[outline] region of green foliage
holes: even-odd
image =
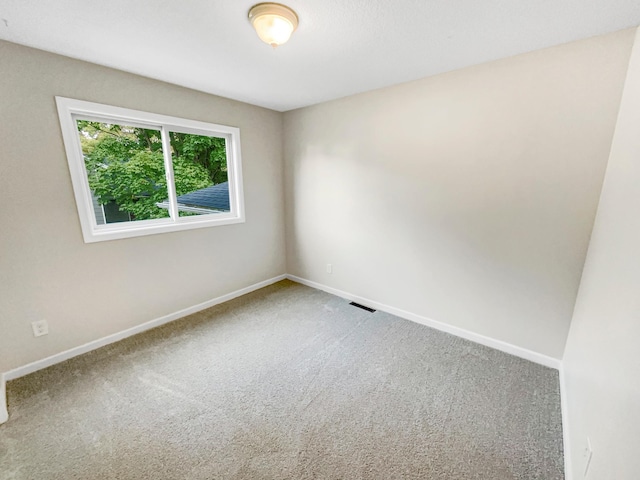
[[[178,197],[179,196],[213,185],[209,177],[209,172],[201,165],[194,163],[183,157],[176,157],[173,162],[173,166],[175,178],[175,184]]]
[[[170,137],[172,149],[176,156],[186,159],[204,167],[209,172],[213,185],[227,181],[226,148],[224,138],[211,137],[171,132]]]
[[[89,175],[89,185],[101,203],[107,203],[114,200],[119,206],[120,210],[128,212],[134,219],[146,219],[168,217],[168,211],[157,207],[155,202],[161,202],[167,199],[167,189],[162,154],[150,152],[141,151],[136,153],[129,159],[124,160],[112,159],[103,168],[98,168]]]
[[[116,202],[120,210],[129,213],[133,219],[138,220],[168,217],[168,210],[155,205],[168,199],[167,185],[160,132],[153,130],[121,125],[79,120],[77,123],[90,187],[101,204]],[[224,139],[204,136],[170,132],[173,166],[177,196],[227,181],[226,148]]]

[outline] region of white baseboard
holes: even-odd
[[[564,480],[574,480],[573,467],[571,456],[569,422],[568,402],[567,393],[566,375],[564,366],[563,364],[559,370],[559,377],[561,401],[561,411],[562,421],[563,439],[564,471]]]
[[[3,374],[0,374],[0,425],[8,420],[8,413],[6,399],[6,381]]]
[[[489,337],[455,326],[441,322],[369,299],[361,297],[312,281],[303,278],[287,274],[287,278],[295,282],[321,290],[332,294],[373,308],[444,332],[481,344],[553,369],[560,370],[561,360]]]
[[[144,323],[117,333],[87,343],[11,370],[4,373],[4,380],[8,381],[34,372],[96,349],[159,326],[230,300],[285,279],[287,275],[283,274],[221,296]],[[0,398],[0,406],[5,398],[3,394]]]
[[[292,275],[280,275],[247,287],[144,323],[126,330],[87,343],[0,374],[0,424],[5,422],[8,418],[6,402],[5,382],[18,378],[88,352],[148,330],[246,294],[287,278],[295,282],[315,288],[348,299],[420,324],[511,354],[554,369],[560,369],[561,361],[557,359],[457,327],[361,297],[324,285]],[[566,403],[563,396],[563,409]],[[566,415],[563,410],[563,421]]]

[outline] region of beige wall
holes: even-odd
[[[285,113],[285,176],[288,273],[557,358],[562,356],[607,160],[633,36],[631,29]],[[326,274],[326,263],[333,264],[333,274]]]
[[[0,373],[285,272],[283,187],[286,195],[287,268],[290,273],[554,357],[561,358],[609,151],[634,32],[628,30],[286,113],[284,131],[279,113],[0,41],[0,222]],[[236,126],[241,130],[247,223],[92,244],[83,243],[55,108],[56,95]],[[582,478],[584,440],[590,435],[594,453],[589,479],[632,479],[640,469],[636,435],[640,428],[640,356],[637,342],[640,337],[640,256],[636,255],[640,237],[640,36],[632,57],[592,239],[564,359],[574,478]],[[44,318],[50,322],[50,335],[33,339],[29,322]],[[334,274],[326,274],[325,263],[333,263]]]
[[[583,450],[588,436],[591,440],[593,454],[588,479],[601,480],[634,480],[640,475],[640,358],[640,34],[639,30],[631,59],[600,202],[566,349],[564,363],[572,462],[576,479],[583,478],[584,466]]]
[[[222,98],[0,41],[0,229],[0,373],[247,286],[285,272],[282,166],[282,114]],[[56,95],[239,127],[241,131],[246,223],[91,244],[84,245],[54,101]],[[50,325],[50,335],[34,339],[29,322],[46,318]]]

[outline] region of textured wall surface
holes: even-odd
[[[320,283],[557,358],[562,356],[608,156],[634,31],[627,30],[285,113],[285,168],[288,272]],[[333,275],[326,274],[326,263],[333,263]]]
[[[601,480],[631,480],[637,478],[640,470],[640,458],[638,454],[640,423],[640,309],[640,162],[640,30],[634,46],[596,219],[564,358],[571,454],[576,480],[581,478],[585,468],[584,449],[587,437],[591,440],[593,455],[587,478]]]
[[[282,177],[282,117],[280,113],[0,41],[0,201],[1,243],[0,274],[0,372],[5,371],[216,297],[285,272]],[[54,100],[55,95],[239,127],[241,131],[246,223],[84,245],[74,198]],[[48,319],[51,332],[45,337],[33,338],[30,321]]]

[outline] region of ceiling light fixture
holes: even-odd
[[[248,17],[256,31],[260,39],[264,42],[269,44],[274,48],[287,42],[291,35],[298,25],[298,18],[296,13],[287,6],[275,3],[260,3],[252,7],[249,11]]]

